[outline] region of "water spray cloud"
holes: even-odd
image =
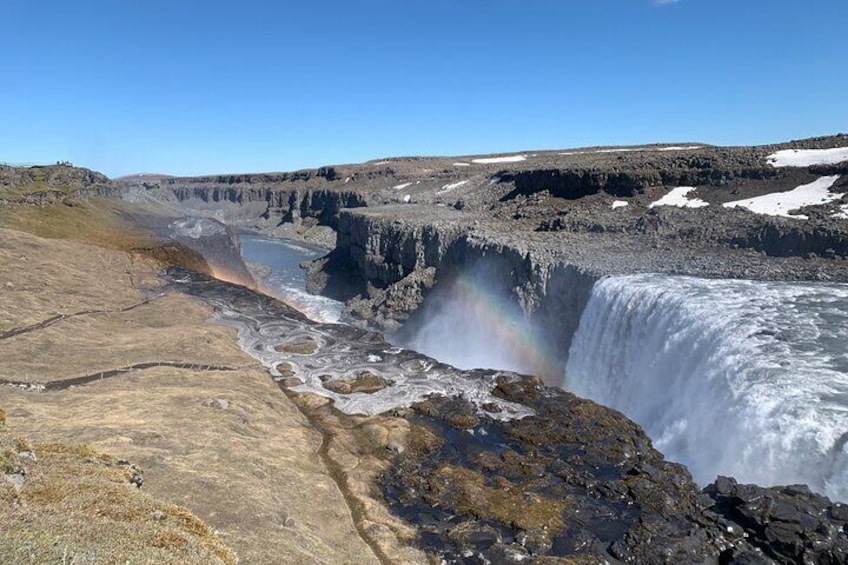
[[[463,369],[482,368],[495,368],[536,375],[551,383],[559,382],[562,372],[562,363],[548,343],[543,334],[533,326],[513,299],[497,284],[498,274],[489,267],[474,268],[461,274],[434,291],[415,320],[401,332],[400,338],[406,346]]]

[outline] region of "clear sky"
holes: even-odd
[[[429,0],[295,1],[135,0],[4,0],[0,15],[0,162],[70,161],[115,176],[138,172],[189,174],[286,170],[400,155],[449,155],[611,144],[699,141],[721,144],[756,144],[848,131],[848,0]]]

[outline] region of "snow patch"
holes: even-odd
[[[460,162],[453,163],[453,166],[458,167],[467,167],[471,166],[470,163],[461,162]]]
[[[659,206],[674,206],[684,208],[698,208],[708,206],[708,203],[700,199],[695,198],[689,199],[688,194],[696,190],[697,187],[685,187],[677,187],[657,201],[650,204],[648,208],[653,208]]]
[[[768,156],[767,161],[772,167],[803,167],[815,165],[828,165],[840,163],[844,161],[848,161],[848,147],[825,149],[791,149],[778,151]]]
[[[659,151],[673,151],[694,150],[701,149],[703,146],[697,146],[694,145],[690,146],[674,146],[662,147],[655,150]]]
[[[678,146],[656,147],[637,147],[615,148],[609,148],[590,151],[571,151],[558,153],[561,155],[567,156],[572,155],[597,154],[624,153],[628,152],[651,151],[664,151],[662,152],[672,151],[695,150],[704,148],[703,146],[692,145],[688,146]]]
[[[511,156],[505,156],[501,157],[485,158],[473,159],[472,162],[478,164],[486,164],[509,163],[521,162],[527,159],[527,155],[515,155]]]
[[[405,203],[409,203],[411,200],[411,196],[410,194],[406,194],[403,199],[403,200]]]
[[[844,219],[848,220],[848,204],[847,204],[840,206],[840,211],[834,214],[833,215],[832,217],[839,219]]]
[[[616,209],[626,207],[630,204],[627,201],[617,200],[612,203],[612,209]]]
[[[441,190],[436,192],[436,194],[443,194],[449,192],[466,184],[470,182],[469,180],[466,180],[444,185]]]
[[[400,184],[393,187],[394,190],[401,190],[410,186],[414,183],[411,182],[407,182],[407,183]]]
[[[607,153],[635,152],[647,150],[645,148],[619,148],[603,149],[594,151],[594,153],[604,154]]]
[[[809,219],[804,215],[793,215],[789,213],[807,206],[825,204],[839,199],[844,195],[840,193],[832,193],[829,189],[840,179],[838,175],[823,177],[811,183],[797,187],[793,190],[769,194],[748,199],[729,202],[722,205],[727,208],[743,207],[755,213],[759,214],[799,219]]]

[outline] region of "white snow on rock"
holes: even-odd
[[[803,167],[815,165],[827,165],[840,163],[844,161],[848,161],[848,147],[825,149],[791,149],[778,151],[768,156],[767,161],[772,167]]]
[[[655,150],[659,151],[673,151],[694,150],[701,149],[703,146],[697,146],[694,145],[690,146],[674,146],[662,147]]]
[[[659,206],[673,206],[685,208],[698,208],[707,206],[710,204],[698,198],[689,198],[688,194],[696,190],[698,187],[685,187],[677,187],[673,189],[659,200],[650,204],[648,208],[653,208]]]
[[[414,183],[411,182],[407,182],[407,183],[400,184],[393,187],[394,190],[401,190],[410,186]]]
[[[501,157],[485,158],[473,159],[472,162],[478,164],[485,164],[508,163],[512,163],[525,161],[528,157],[525,155],[514,155],[512,156],[505,156]]]
[[[607,153],[633,152],[642,151],[646,149],[636,147],[638,148],[617,148],[603,149],[594,151],[594,153],[602,154]]]
[[[832,217],[840,219],[844,219],[848,220],[848,204],[847,204],[840,206],[840,212],[835,213]]]
[[[627,201],[617,200],[612,203],[612,209],[616,209],[626,207],[630,204]]]
[[[592,151],[572,151],[559,153],[559,155],[567,156],[572,155],[597,154],[620,153],[646,151],[673,151],[694,150],[703,148],[703,146],[689,145],[691,146],[678,146],[656,147],[634,147],[601,149]]]
[[[734,201],[723,204],[726,208],[742,207],[759,214],[799,219],[808,219],[806,215],[790,214],[790,212],[812,205],[820,205],[840,199],[844,195],[840,193],[832,193],[829,189],[840,179],[838,175],[823,177],[811,183],[797,187],[793,190],[769,194],[744,200]]]
[[[437,191],[436,194],[443,194],[449,192],[466,184],[470,182],[469,180],[466,180],[444,185],[441,190]]]
[[[461,162],[460,162],[453,163],[453,166],[460,167],[467,167],[471,166],[470,163]]]
[[[411,200],[411,196],[410,194],[406,194],[403,199],[403,200],[405,203],[409,203]]]

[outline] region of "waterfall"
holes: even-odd
[[[713,481],[718,474],[734,476],[741,481],[774,484],[805,483],[840,500],[848,499],[848,366],[848,285],[777,283],[730,280],[712,280],[654,275],[604,277],[595,284],[571,345],[563,387],[621,411],[642,426],[668,458],[686,464],[701,484]]]

